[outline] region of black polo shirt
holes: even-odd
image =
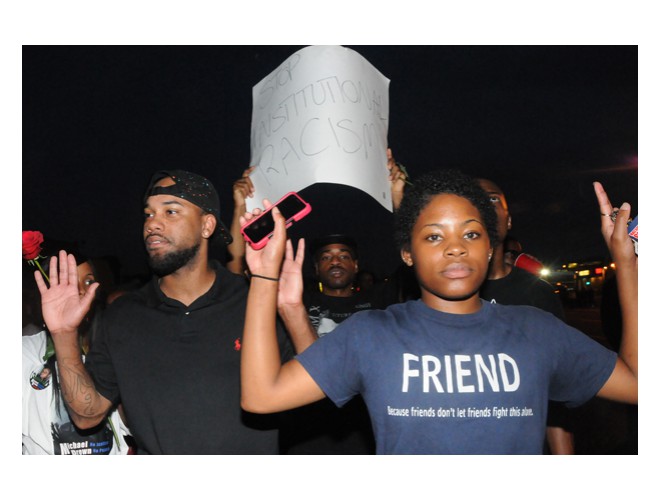
[[[247,414],[240,407],[240,355],[248,287],[245,279],[228,271],[213,261],[216,279],[210,290],[187,307],[183,304],[164,295],[156,278],[139,290],[119,298],[105,311],[99,336],[85,361],[99,393],[113,402],[122,401],[130,429],[141,452],[159,454],[277,454],[277,416]],[[284,331],[277,328],[283,359],[290,359],[294,353]]]

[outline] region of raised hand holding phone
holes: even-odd
[[[303,285],[302,272],[305,249],[303,237],[298,242],[297,250],[294,254],[293,244],[287,235],[287,222],[277,207],[264,200],[265,213],[258,209],[241,217],[243,227],[256,218],[270,218],[273,222],[274,230],[263,246],[257,249],[246,243],[245,259],[250,273],[250,291],[248,297],[248,310],[258,311],[258,315],[246,313],[246,332],[250,325],[256,325],[255,329],[262,331],[273,326],[271,319],[279,313],[284,320],[296,352],[300,353],[319,338],[310,322],[302,300]],[[251,373],[248,368],[244,373]]]
[[[274,228],[273,218],[270,213],[273,206],[277,206],[279,211],[285,219],[285,224],[287,228],[307,215],[311,212],[311,205],[305,201],[296,192],[289,192],[276,203],[271,206],[266,206],[266,210],[246,221],[241,228],[241,232],[244,238],[253,249],[257,250],[264,247],[273,234]]]
[[[246,252],[245,257],[249,272],[251,276],[261,276],[272,281],[278,281],[284,255],[287,237],[285,220],[279,210],[272,205],[268,200],[264,200],[264,204],[265,210],[256,209],[250,213],[246,213],[241,219],[242,225],[246,226],[255,220],[269,218],[273,226],[273,230],[263,245],[256,249],[250,244],[246,245]]]

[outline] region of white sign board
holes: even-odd
[[[317,182],[335,183],[353,186],[369,194],[392,212],[390,184],[388,178],[386,151],[389,113],[389,81],[363,57],[351,49],[339,46],[309,46],[293,54],[276,69],[253,88],[253,109],[251,131],[251,165],[258,166],[250,176],[255,188],[255,197],[246,199],[248,211],[261,206],[264,198],[274,202],[290,191],[298,191]]]

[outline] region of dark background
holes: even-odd
[[[601,180],[615,205],[628,200],[637,214],[638,46],[351,46],[390,80],[390,122],[388,140],[396,159],[406,166],[413,179],[432,168],[457,167],[475,175],[493,179],[506,193],[513,219],[513,231],[525,249],[551,267],[567,261],[605,258],[608,254],[600,236],[598,209],[591,182]],[[301,46],[23,46],[23,230],[41,230],[48,240],[75,241],[91,256],[116,256],[124,277],[147,272],[141,234],[143,192],[153,171],[178,167],[206,175],[215,185],[221,197],[223,222],[229,225],[233,208],[231,186],[250,162],[251,88]],[[365,193],[346,186],[318,184],[300,192],[313,205],[313,213],[291,233],[294,238],[338,231],[353,233],[359,240],[362,267],[374,269],[380,277],[393,271],[399,262],[391,237],[391,214]]]

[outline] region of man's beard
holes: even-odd
[[[163,257],[149,256],[149,265],[153,272],[160,277],[169,275],[180,269],[189,263],[198,253],[200,246],[199,243],[189,248],[165,254]]]

